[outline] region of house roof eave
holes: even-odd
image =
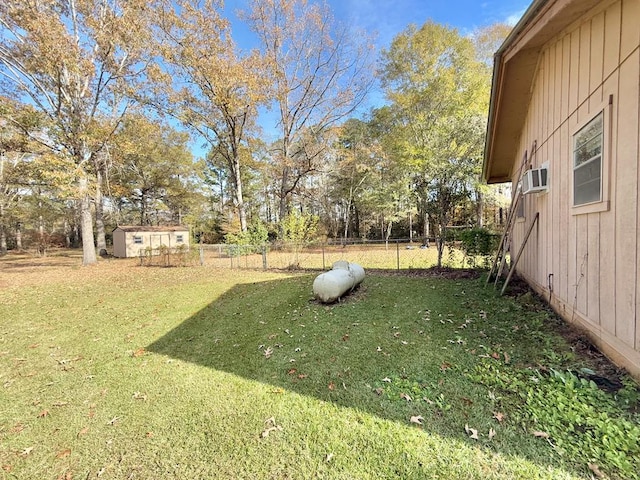
[[[535,0],[505,40],[494,56],[494,65],[482,175],[486,183],[497,183],[511,179],[522,130],[528,110],[540,53],[544,45],[587,12],[599,4],[601,0]]]

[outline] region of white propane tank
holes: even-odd
[[[314,280],[313,287],[314,296],[324,303],[329,303],[338,300],[341,296],[350,291],[358,285],[364,280],[365,273],[364,269],[360,265],[343,261],[339,261],[334,263],[331,270],[321,274]]]

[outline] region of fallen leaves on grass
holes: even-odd
[[[145,351],[144,347],[140,347],[134,351],[132,355],[135,358],[143,356],[146,354],[146,349]]]
[[[533,430],[532,435],[539,438],[549,439],[550,435],[546,432],[540,431],[534,431]]]
[[[478,440],[479,439],[478,434],[478,430],[469,427],[468,424],[465,424],[465,432],[470,436],[468,437],[474,439]]]
[[[274,417],[271,417],[266,420],[265,421],[264,423],[266,427],[261,434],[261,438],[265,438],[269,436],[271,432],[277,431],[281,431],[284,429],[279,425],[277,425]]]
[[[42,410],[37,416],[39,418],[44,418],[48,416],[49,415],[49,411],[45,409],[46,410]]]
[[[84,427],[84,428],[80,430],[77,434],[77,438],[79,438],[84,435],[88,433],[89,429],[89,427]]]
[[[146,401],[147,399],[147,395],[143,393],[139,392],[134,392],[134,394],[132,396],[133,399],[137,400],[141,400]]]
[[[11,433],[18,433],[22,432],[25,428],[24,424],[20,423],[18,423],[14,425],[10,430]]]
[[[400,398],[401,398],[407,401],[407,402],[411,402],[412,400],[411,396],[403,392],[404,393],[400,393]]]
[[[597,478],[607,478],[607,476],[599,469],[598,465],[593,463],[589,463],[588,466],[589,468],[594,474]]]
[[[267,347],[264,351],[264,355],[266,359],[269,359],[273,353],[273,351],[272,347]]]
[[[496,433],[496,431],[492,428],[490,428],[489,431],[488,436],[489,440],[491,440],[495,437]]]
[[[333,453],[328,453],[325,457],[325,461],[328,462],[329,462],[333,459],[334,455]]]
[[[21,456],[25,457],[29,455],[33,451],[35,447],[31,446],[32,447],[27,447],[23,449],[20,453]]]
[[[422,421],[425,419],[422,416],[418,415],[416,416],[411,416],[410,419],[410,423],[414,423],[420,425],[422,425]]]
[[[503,355],[504,355],[504,360],[505,364],[509,364],[511,360],[509,354],[505,352]]]
[[[497,421],[501,423],[504,419],[506,415],[504,413],[500,412],[493,412],[493,418],[497,420]]]
[[[60,459],[69,456],[71,453],[71,449],[68,448],[61,451],[57,454],[56,453],[56,458]]]
[[[383,382],[391,383],[393,381],[390,378],[386,377],[382,379],[382,383]]]
[[[328,389],[332,391],[335,390],[336,387],[334,382],[330,382],[328,386]]]

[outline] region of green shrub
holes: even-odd
[[[466,262],[472,267],[478,266],[477,262],[479,256],[482,260],[482,267],[488,268],[491,258],[498,246],[499,240],[499,236],[491,232],[485,228],[472,228],[474,229],[465,230],[458,233],[458,237],[460,241],[460,247],[464,253]]]

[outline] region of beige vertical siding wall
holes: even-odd
[[[544,295],[561,315],[584,326],[599,345],[613,360],[623,364],[636,375],[640,375],[640,244],[638,234],[640,229],[639,166],[640,0],[635,0],[604,1],[549,42],[541,51],[526,122],[522,134],[513,179],[517,181],[520,159],[526,150],[534,167],[549,162],[549,193],[524,195],[526,217],[517,221],[514,228],[514,251],[518,248],[535,211],[540,213],[539,224],[529,239],[517,270]],[[572,137],[575,131],[596,115],[603,107],[608,117],[603,168],[605,203],[576,211],[572,206]]]

